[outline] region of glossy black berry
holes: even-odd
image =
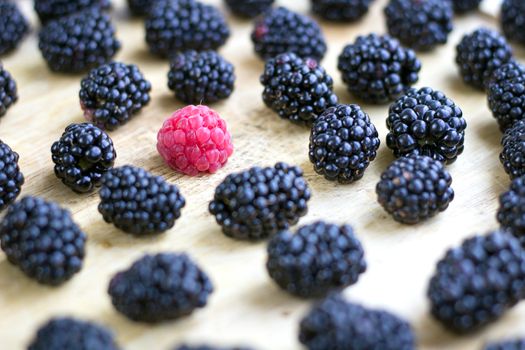
[[[148,15],[155,1],[149,0],[127,0],[128,6],[131,13],[135,16],[144,16]]]
[[[497,342],[492,342],[486,345],[483,349],[484,350],[525,350],[525,339],[517,339],[515,340],[508,340]]]
[[[319,61],[324,57],[327,49],[326,43],[320,27],[314,20],[308,17],[289,10],[283,7],[279,7],[271,9],[266,12],[255,22],[255,26],[252,32],[251,38],[254,44],[255,51],[262,59],[266,60],[283,53],[293,53],[302,58],[310,58]]]
[[[196,0],[163,0],[154,3],[145,22],[146,40],[150,50],[154,54],[163,57],[168,57],[179,51],[190,50],[214,50],[224,45],[230,34],[228,25],[224,17],[216,7],[208,5]]]
[[[467,12],[472,11],[478,8],[482,0],[452,0],[452,3],[454,11],[459,14],[463,14]]]
[[[233,238],[247,240],[256,240],[268,237],[297,223],[300,217],[306,215],[308,209],[307,204],[312,194],[303,176],[302,170],[298,167],[288,165],[284,163],[278,163],[273,167],[260,168],[254,167],[245,171],[228,175],[224,181],[216,188],[214,198],[209,207],[210,213],[215,216],[217,223],[222,226],[223,234]]]
[[[194,310],[205,306],[209,296],[213,291],[213,286],[207,275],[185,254],[162,253],[154,255],[146,255],[133,263],[129,269],[119,272],[111,279],[108,291],[113,304],[116,309],[131,320],[150,323],[154,323],[176,319],[191,314]]]
[[[224,0],[229,9],[236,15],[241,17],[252,18],[256,17],[264,12],[271,7],[275,0]]]
[[[413,50],[402,47],[397,40],[387,35],[379,36],[374,33],[367,36],[359,36],[354,43],[346,46],[338,58],[338,68],[341,72],[343,81],[351,94],[368,103],[385,103],[396,98],[418,81],[418,74],[421,68],[421,63],[415,54]]]
[[[316,172],[331,181],[337,181],[344,184],[353,182],[362,178],[366,169],[376,157],[380,142],[377,131],[367,114],[357,105],[341,105],[329,108],[314,122],[310,135],[309,158],[313,165]]]
[[[500,159],[505,171],[510,177],[512,179],[525,175],[525,120],[519,120],[513,124],[513,126],[507,129],[504,134],[501,141],[503,148],[500,154]]]
[[[28,22],[16,4],[8,1],[0,1],[0,56],[4,55],[12,51],[18,47],[30,29]]]
[[[430,218],[447,209],[450,203],[454,198],[454,192],[451,186],[452,180],[451,176],[445,168],[442,163],[426,156],[412,155],[411,156],[398,158],[384,171],[379,182],[376,187],[378,201],[382,206],[396,221],[406,224],[415,224]]]
[[[449,164],[453,163],[464,150],[465,131],[467,124],[461,109],[454,102],[441,92],[427,87],[419,89],[410,89],[390,106],[386,124],[389,131],[386,139],[387,145],[393,152],[396,157],[412,154],[426,155],[436,160]]]
[[[84,123],[80,124],[72,124],[66,128],[60,139],[53,144],[51,149],[52,159],[55,165],[55,174],[63,183],[74,191],[80,193],[89,192],[100,185],[103,176],[113,165],[116,158],[116,153],[114,149],[112,140],[103,130],[89,123]]]
[[[481,28],[473,32],[464,36],[456,48],[456,62],[459,68],[460,75],[465,83],[479,89],[485,89],[493,72],[506,63],[512,60],[513,53],[511,47],[506,41],[504,37],[495,31],[485,28]]]
[[[47,22],[63,18],[69,15],[80,12],[89,8],[108,9],[111,5],[111,0],[34,0],[34,7],[41,22],[45,24]]]
[[[446,327],[458,333],[465,333],[474,331],[496,320],[517,303],[525,297],[525,254],[518,240],[510,234],[500,231],[496,231],[483,236],[475,236],[466,240],[458,247],[449,250],[443,259],[438,262],[436,270],[430,282],[427,294],[431,303],[431,314]]]
[[[86,236],[73,220],[70,212],[54,203],[35,197],[25,197],[8,207],[7,213],[0,225],[0,235],[1,247],[10,262],[18,267],[28,276],[43,284],[58,285],[68,280],[81,269],[85,253],[85,246]]]
[[[178,99],[189,104],[207,104],[216,102],[220,100],[228,98],[234,90],[235,77],[234,66],[220,55],[213,51],[207,51],[199,52],[191,50],[175,55],[171,61],[170,70],[168,74],[168,87],[173,91]]]
[[[368,11],[369,7],[373,0],[311,0],[313,12],[328,21],[349,22],[353,22],[363,17]]]
[[[17,102],[18,98],[18,94],[17,85],[15,81],[11,75],[3,66],[0,61],[0,117],[4,116],[12,105]]]
[[[497,219],[502,228],[513,234],[515,236],[523,243],[525,243],[525,175],[514,179],[511,183],[509,190],[501,194],[499,198],[499,208],[497,214]]]
[[[125,124],[137,113],[150,102],[151,83],[146,80],[136,65],[132,64],[128,65],[118,62],[113,62],[98,67],[92,70],[81,82],[81,88],[79,94],[81,107],[83,108],[85,118],[101,128],[109,130],[114,130],[120,126]]]
[[[416,350],[415,336],[409,323],[390,312],[366,308],[360,305],[345,301],[341,295],[334,294],[316,304],[302,320],[300,324],[299,341],[309,350],[350,350]]]
[[[303,59],[293,53],[286,53],[267,60],[263,74],[259,79],[264,88],[262,96],[264,103],[281,117],[295,123],[309,126],[328,108],[337,105],[338,99],[333,90],[333,79],[319,63],[312,59]]]
[[[4,209],[9,205],[14,202],[21,192],[21,188],[24,183],[24,177],[18,165],[19,155],[15,152],[6,144],[0,140],[0,211]]]
[[[501,14],[500,19],[503,32],[508,39],[525,45],[525,3],[521,0],[504,0],[501,6]]]

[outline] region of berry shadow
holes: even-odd
[[[286,316],[290,315],[292,312],[296,313],[298,308],[301,308],[301,314],[305,313],[307,307],[311,305],[312,300],[296,297],[281,289],[268,277],[264,282],[257,284],[253,284],[251,288],[245,289],[246,295],[241,298],[246,301],[246,302],[263,311],[274,314],[276,311]]]
[[[199,235],[195,241],[195,246],[202,248],[208,248],[217,251],[227,252],[236,251],[243,249],[247,250],[257,248],[262,248],[266,246],[268,240],[249,241],[251,240],[241,240],[226,236],[219,225],[215,223],[210,223],[209,227],[214,227],[206,231],[206,234]]]
[[[146,235],[132,235],[120,230],[111,224],[105,222],[102,218],[101,214],[98,214],[99,218],[89,222],[89,226],[84,230],[88,236],[88,242],[96,245],[105,249],[111,249],[112,247],[127,248],[136,246],[142,249],[149,244],[156,244],[168,238],[167,235],[171,235],[176,228],[160,234]]]
[[[500,150],[501,146],[501,142],[502,134],[499,128],[495,119],[491,118],[491,120],[487,119],[485,113],[484,115],[473,117],[479,119],[483,118],[483,120],[479,120],[475,127],[474,131],[481,140],[485,143],[492,149],[496,149]]]

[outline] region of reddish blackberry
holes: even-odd
[[[34,7],[42,24],[53,20],[60,19],[71,14],[77,13],[89,8],[93,8],[97,7],[100,9],[105,9],[109,8],[111,4],[110,0],[34,0]]]
[[[92,70],[82,81],[79,95],[80,99],[80,103],[84,113],[85,118],[103,129],[113,130],[126,123],[137,113],[150,102],[150,97],[151,83],[144,78],[138,67],[132,64],[128,65],[117,62],[113,62],[98,67]]]
[[[143,169],[130,166],[125,166],[109,170],[102,179],[102,186],[99,193],[101,201],[98,207],[99,212],[103,215],[105,221],[112,224],[127,233],[140,235],[160,233],[172,228],[181,214],[181,210],[185,205],[185,200],[176,186],[168,183],[161,176],[154,176]]]
[[[229,9],[236,15],[241,17],[252,18],[256,17],[264,12],[271,7],[275,0],[224,0]]]
[[[500,195],[499,200],[499,209],[497,215],[497,219],[501,225],[502,228],[508,231],[518,238],[525,245],[525,177],[521,176],[513,180],[508,191]]]
[[[362,178],[367,167],[376,157],[380,142],[377,131],[367,114],[357,105],[339,105],[328,109],[315,121],[310,134],[309,158],[313,165],[316,172],[331,181],[337,181],[344,184],[353,182]]]
[[[369,7],[373,0],[312,0],[312,11],[316,14],[329,21],[353,22],[363,17],[368,11]]]
[[[525,350],[525,339],[517,339],[515,340],[508,340],[500,342],[496,342],[490,343],[485,346],[483,350]]]
[[[464,36],[456,48],[456,62],[459,68],[460,75],[465,83],[479,89],[486,89],[490,77],[495,70],[512,60],[513,53],[510,45],[506,42],[505,38],[495,31],[485,28],[480,28],[472,33]]]
[[[518,240],[509,234],[500,231],[496,231],[484,236],[475,236],[464,241],[461,246],[449,250],[443,259],[438,262],[436,271],[430,281],[428,292],[432,307],[431,311],[433,316],[449,329],[459,333],[471,332],[487,324],[496,320],[506,311],[525,297],[525,254]]]
[[[504,0],[501,6],[501,24],[503,32],[508,39],[518,42],[525,45],[525,3],[521,0]]]
[[[452,2],[453,8],[456,13],[461,14],[477,9],[482,0],[452,0]]]
[[[17,84],[10,74],[3,66],[0,61],[0,117],[4,116],[12,105],[17,102],[18,98]]]
[[[156,55],[163,57],[168,57],[176,52],[191,49],[200,51],[205,50],[216,49],[225,44],[230,34],[228,25],[224,17],[216,7],[205,4],[195,0],[167,0],[154,2],[145,23],[146,33],[146,41],[151,52]]]
[[[300,168],[282,163],[278,163],[273,167],[260,168],[255,167],[243,172],[231,174],[216,188],[214,198],[209,207],[210,213],[215,216],[217,223],[222,226],[223,234],[233,238],[247,240],[256,240],[268,237],[297,223],[299,218],[307,214],[307,203],[311,196],[310,190],[303,177],[303,173]]]
[[[52,145],[51,151],[54,164],[55,175],[67,186],[76,192],[82,193],[91,191],[100,185],[103,176],[109,169],[113,167],[116,155],[111,138],[102,130],[95,126],[88,123],[72,124],[67,127],[59,140]]]
[[[176,55],[172,59],[168,76],[168,87],[175,92],[175,96],[182,101],[189,104],[213,103],[229,97],[233,91],[235,80],[234,66],[217,53],[213,51],[198,52],[191,50]]]
[[[446,44],[448,35],[453,30],[453,12],[452,5],[449,1],[435,0],[429,0],[425,1],[417,0],[390,0],[384,11],[386,17],[389,34],[398,39],[403,44],[416,50],[423,51],[427,51],[432,49],[438,45]]]
[[[28,22],[16,4],[6,1],[0,1],[0,56],[9,53],[19,46],[22,40],[29,31],[29,26]]]
[[[150,0],[127,0],[128,6],[131,13],[135,16],[144,16],[148,15],[154,2]]]
[[[13,202],[14,202],[20,193],[22,185],[24,184],[24,177],[18,165],[19,155],[15,152],[6,144],[0,140],[0,211],[4,209]]]
[[[120,349],[113,337],[112,332],[102,326],[95,323],[65,317],[63,318],[55,318],[50,320],[39,328],[34,339],[33,339],[27,350],[52,350],[65,349],[88,350],[118,350]]]
[[[110,61],[120,48],[121,44],[115,37],[115,30],[108,15],[101,12],[97,9],[93,8],[50,22],[44,26],[39,35],[39,48],[50,69],[57,72],[76,73],[95,67]]]
[[[175,350],[252,350],[251,348],[243,347],[218,347],[205,345],[197,346],[192,346],[183,344],[172,349]]]
[[[35,197],[25,197],[8,207],[7,213],[0,225],[0,235],[1,247],[10,262],[18,267],[28,276],[43,284],[58,285],[68,280],[82,268],[82,264],[85,253],[85,246],[86,236],[73,220],[70,212],[54,203]]]
[[[251,37],[254,44],[255,51],[262,59],[266,60],[283,53],[294,53],[302,58],[310,58],[319,61],[324,57],[327,49],[326,43],[320,27],[314,20],[308,17],[294,12],[282,7],[267,10],[256,22]]]
[[[382,310],[369,309],[357,304],[347,302],[339,294],[334,294],[316,304],[302,320],[300,324],[299,340],[309,350],[325,350],[329,349],[336,350],[348,349],[361,350],[415,350],[415,338],[410,324],[393,314]]]
[[[460,108],[442,92],[425,87],[418,90],[414,89],[408,90],[405,95],[401,97],[390,106],[389,115],[386,122],[389,132],[386,139],[387,145],[393,152],[396,157],[412,154],[426,155],[436,160],[449,164],[453,163],[464,150],[464,138],[467,125]]]
[[[421,68],[421,63],[412,50],[403,48],[398,41],[387,35],[379,36],[374,33],[367,36],[359,36],[354,43],[346,46],[338,59],[338,68],[342,74],[342,78],[350,93],[368,103],[384,103],[395,99],[413,84],[418,81],[418,73]]]
[[[205,306],[209,296],[213,291],[212,283],[204,272],[185,254],[162,253],[154,255],[146,255],[133,263],[129,269],[117,273],[111,280],[108,291],[116,309],[130,319],[136,321],[152,323],[176,319],[191,314],[194,310]]]
[[[264,88],[262,96],[264,103],[281,117],[296,123],[310,126],[323,111],[338,104],[338,99],[333,90],[333,79],[317,61],[310,59],[303,59],[293,53],[284,53],[266,61],[264,73],[259,79]]]
[[[426,156],[413,155],[408,157],[402,157],[394,161],[383,173],[380,181],[376,187],[379,202],[383,207],[396,221],[406,224],[415,224],[430,218],[447,209],[450,203],[454,198],[454,192],[451,187],[452,179],[448,171],[444,168],[442,163]]]
[[[500,154],[500,159],[505,171],[510,177],[512,180],[525,174],[525,120],[519,120],[511,127],[506,130],[502,138],[502,144],[503,148]]]
[[[281,288],[294,295],[305,298],[323,296],[334,290],[340,290],[356,283],[359,277],[366,269],[366,263],[364,259],[364,252],[360,242],[356,237],[351,226],[347,225],[335,225],[319,221],[312,224],[299,228],[295,234],[289,231],[284,230],[275,235],[270,241],[267,249],[268,253],[268,258],[266,266],[270,276]]]

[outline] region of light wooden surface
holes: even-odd
[[[240,21],[228,15],[233,34],[221,53],[235,64],[238,79],[235,92],[227,101],[213,106],[229,123],[236,149],[228,165],[216,175],[196,178],[182,177],[165,166],[155,150],[156,133],[163,120],[182,105],[173,98],[166,85],[168,62],[149,56],[145,45],[142,22],[128,17],[123,1],[117,1],[113,13],[123,47],[116,59],[137,64],[153,84],[153,102],[129,124],[111,133],[118,153],[117,166],[131,163],[164,176],[179,186],[188,203],[174,229],[161,236],[143,239],[133,238],[105,223],[97,210],[98,194],[76,195],[55,178],[49,148],[69,123],[83,121],[78,100],[80,76],[70,76],[49,73],[37,49],[36,24],[29,0],[20,0],[24,10],[33,20],[33,32],[18,51],[4,59],[4,65],[18,81],[20,100],[0,122],[0,138],[20,154],[20,165],[27,179],[22,194],[38,195],[69,208],[89,237],[84,269],[68,283],[58,288],[43,287],[27,278],[0,253],[0,349],[23,349],[32,337],[37,326],[52,316],[70,315],[102,322],[114,330],[121,345],[127,349],[166,349],[180,342],[250,345],[257,349],[301,349],[297,339],[298,323],[311,303],[287,295],[273,284],[265,270],[265,243],[236,242],[224,236],[206,209],[215,187],[228,173],[257,165],[270,165],[280,160],[302,166],[313,192],[309,214],[299,222],[303,224],[319,219],[352,224],[364,245],[369,268],[356,285],[345,290],[348,298],[372,307],[386,308],[408,319],[416,330],[419,349],[476,350],[486,341],[525,334],[525,305],[518,306],[497,323],[472,336],[457,337],[446,332],[430,318],[425,294],[429,276],[446,249],[473,234],[496,228],[497,197],[510,183],[498,161],[500,133],[487,107],[484,94],[464,86],[458,77],[454,61],[454,46],[463,34],[481,25],[496,27],[495,18],[479,13],[458,19],[447,46],[420,56],[424,65],[417,86],[430,86],[442,90],[462,107],[468,124],[465,153],[450,168],[456,197],[446,212],[420,226],[402,226],[394,222],[377,204],[374,188],[381,172],[394,159],[384,143],[386,134],[385,121],[388,106],[363,106],[378,128],[383,143],[376,161],[371,165],[362,181],[345,186],[330,183],[314,173],[307,157],[309,131],[280,119],[263,105],[258,78],[264,65],[253,53],[249,36],[252,26],[249,21]],[[106,292],[110,277],[146,252],[185,251],[192,255],[210,275],[216,288],[206,308],[183,320],[152,326],[132,323],[114,311]],[[344,103],[354,102],[346,92],[336,68],[336,59],[345,44],[354,40],[357,35],[385,31],[382,11],[385,1],[378,0],[364,21],[350,25],[322,24],[330,48],[323,64],[336,80],[336,91]],[[307,0],[277,0],[281,4],[307,13]],[[524,59],[524,50],[517,49],[517,58]]]

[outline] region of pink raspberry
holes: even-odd
[[[191,105],[174,112],[164,123],[158,134],[157,150],[170,167],[187,175],[194,176],[205,172],[214,173],[219,169],[223,167],[233,152],[233,146],[230,133],[228,132],[226,122],[213,110],[206,106],[201,105],[197,106]]]

